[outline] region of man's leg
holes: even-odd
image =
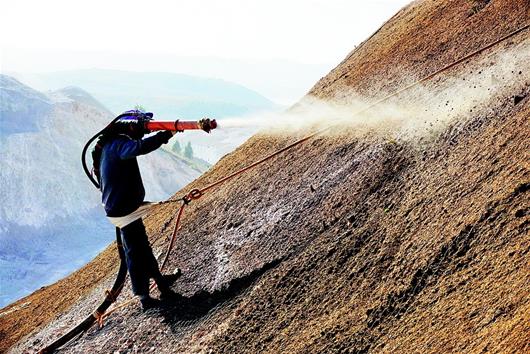
[[[163,285],[163,277],[160,271],[158,266],[158,262],[155,257],[153,253],[152,249],[150,245],[143,221],[140,219],[134,222],[138,222],[138,229],[142,234],[142,238],[145,242],[144,241],[142,249],[143,253],[142,256],[145,267],[146,272],[149,278],[154,279],[158,286]]]
[[[145,229],[141,220],[139,219],[126,226],[121,229],[121,235],[125,252],[127,265],[131,280],[134,295],[145,296],[149,294],[149,281],[150,275],[149,266],[146,262],[145,256],[146,252],[145,248],[147,247],[151,250],[145,233]]]
[[[161,273],[159,269],[157,260],[154,256],[152,249],[149,243],[144,224],[140,218],[127,226],[134,228],[134,233],[136,238],[134,242],[137,249],[134,255],[140,262],[135,262],[141,265],[142,277],[147,277],[147,283],[150,278],[154,279],[159,289],[162,293],[171,291],[167,280]],[[173,281],[177,278],[169,280]]]
[[[139,296],[144,310],[159,306],[158,300],[153,299],[149,295],[149,281],[152,277],[157,284],[160,294],[160,299],[164,301],[172,301],[180,299],[181,296],[173,292],[170,288],[167,280],[161,273],[158,267],[158,262],[154,256],[146,233],[145,226],[140,218],[122,229],[122,237],[126,254],[126,258],[133,288],[133,292]]]

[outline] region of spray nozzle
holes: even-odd
[[[215,119],[211,120],[208,118],[203,118],[197,122],[197,124],[199,127],[199,129],[201,129],[208,133],[213,129],[214,129],[217,127],[217,123]]]

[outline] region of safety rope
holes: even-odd
[[[175,242],[184,210],[184,209],[191,201],[200,199],[206,192],[242,174],[251,169],[264,163],[306,141],[339,125],[341,121],[329,126],[316,131],[257,161],[237,171],[214,182],[201,189],[193,189],[180,199],[170,199],[159,204],[182,202],[178,210],[175,225],[172,234],[170,242],[160,269],[162,272],[166,266]],[[388,95],[376,101],[364,108],[354,113],[353,116],[357,116],[394,97],[434,77],[467,60],[504,41],[528,29],[530,24],[526,25],[483,47],[440,69],[411,84]],[[115,305],[110,309],[101,311],[101,306],[91,315],[95,323],[96,321],[102,327],[104,319],[114,312],[125,307],[134,301],[136,298],[131,298],[121,303]],[[62,339],[73,331],[60,338],[51,345],[41,350],[40,353],[47,353],[53,351],[73,338],[71,335],[66,341]],[[123,285],[123,283],[118,291],[113,291],[111,296],[107,293],[107,299],[113,304]],[[57,347],[56,342],[61,342]],[[151,289],[157,286],[153,284]],[[85,332],[88,328],[83,329]],[[124,262],[120,266],[120,270]]]
[[[166,202],[182,202],[177,214],[177,218],[174,229],[172,233],[172,237],[162,264],[160,268],[160,272],[163,272],[166,266],[169,259],[170,254],[175,242],[178,229],[180,225],[180,221],[184,210],[185,205],[187,205],[183,197],[181,200],[171,200]],[[101,328],[104,322],[104,319],[114,312],[131,304],[131,303],[136,301],[136,297],[132,297],[119,304],[114,305],[98,318],[98,323]],[[156,284],[152,283],[149,290],[153,290],[156,286]]]
[[[200,198],[208,191],[227,181],[239,176],[247,171],[264,163],[302,143],[339,125],[341,123],[336,123],[332,125],[316,131],[253,163],[200,189],[193,189],[180,199],[166,201],[168,202],[182,202],[182,205],[178,208],[177,217],[170,241],[160,269],[163,271],[168,261],[175,242],[177,233],[179,228],[184,209],[192,201]],[[440,74],[480,53],[513,36],[529,28],[530,24],[525,26],[480,49],[475,51],[427,76],[397,91],[382,98],[353,114],[353,116],[357,116],[394,97]],[[129,300],[108,310],[104,317],[119,309],[124,307],[135,300],[130,298]],[[151,288],[155,288],[154,284]]]

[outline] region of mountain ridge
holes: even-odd
[[[38,128],[38,117],[45,116],[50,113],[52,103],[48,97],[13,78],[4,74],[0,74],[0,87],[1,91],[0,102],[0,135],[36,131]],[[25,121],[22,125],[19,121],[20,117]],[[19,112],[15,115],[12,113],[15,109]]]
[[[184,118],[196,118],[205,115],[214,115],[218,118],[229,116],[236,116],[261,110],[267,110],[276,107],[274,103],[255,91],[238,84],[220,79],[206,78],[183,74],[158,72],[139,72],[105,69],[84,69],[35,74],[28,74],[22,75],[26,80],[35,82],[52,90],[56,90],[69,85],[73,85],[81,87],[95,97],[113,112],[121,112],[124,107],[133,107],[139,104],[149,110],[156,106],[156,118],[168,120],[179,117]]]
[[[110,116],[115,115],[106,107],[98,101],[91,95],[88,92],[77,86],[67,86],[51,93],[57,93],[65,96],[75,101],[84,103],[85,104],[97,108],[98,110],[106,112]]]

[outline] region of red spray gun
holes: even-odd
[[[145,130],[150,132],[160,130],[180,131],[189,130],[203,130],[208,133],[213,129],[217,128],[217,123],[215,119],[211,120],[207,118],[205,118],[198,121],[182,121],[178,120],[174,121],[152,121],[150,120],[145,122],[144,125]]]
[[[109,124],[105,129],[108,134],[126,134],[135,139],[142,138],[144,134],[148,134],[155,131],[164,130],[183,132],[185,130],[203,130],[208,133],[217,127],[217,121],[206,118],[196,121],[182,121],[178,120],[174,121],[152,121],[153,114],[136,111],[127,111]]]
[[[92,153],[94,164],[93,169],[98,180],[96,180],[88,168],[86,161],[86,153],[90,144],[98,138],[102,138],[105,134],[109,135],[118,134],[127,134],[141,138],[144,133],[148,133],[159,130],[181,131],[188,130],[203,130],[208,133],[213,129],[217,128],[217,123],[215,119],[211,120],[207,118],[202,119],[198,121],[152,121],[153,113],[136,110],[131,110],[123,113],[114,119],[103,129],[90,138],[85,145],[83,149],[81,158],[84,171],[96,188],[100,187],[98,174],[99,168],[99,163],[102,148],[97,143]]]
[[[143,133],[148,133],[159,130],[164,130],[177,131],[181,132],[185,130],[203,130],[208,133],[217,127],[216,121],[205,118],[198,121],[182,121],[178,120],[174,121],[153,121],[153,113],[149,112],[144,112],[137,110],[131,110],[124,113],[115,119],[107,128],[110,129],[116,129],[120,130],[124,127],[130,126],[134,129]]]

